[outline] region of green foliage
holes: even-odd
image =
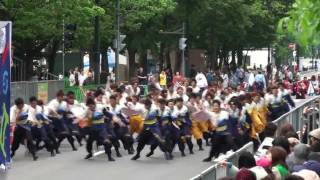
[[[284,18],[280,21],[279,26],[280,34],[285,29],[289,31],[303,46],[312,45],[319,45],[320,43],[320,1],[316,0],[296,0],[296,1],[293,6],[294,7],[289,13],[289,17]]]

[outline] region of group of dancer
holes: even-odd
[[[60,153],[59,146],[66,138],[71,146],[73,151],[77,151],[75,140],[81,147],[83,142],[86,142],[86,149],[88,153],[85,159],[93,158],[93,145],[103,146],[109,161],[114,161],[111,149],[114,148],[117,157],[121,157],[120,149],[121,145],[128,153],[133,155],[132,160],[139,159],[142,151],[146,145],[150,145],[150,151],[146,156],[151,157],[158,146],[164,154],[165,159],[172,160],[176,144],[182,156],[186,156],[185,150],[187,146],[189,154],[194,154],[194,141],[200,151],[204,150],[203,145],[212,146],[209,155],[204,161],[210,161],[221,154],[236,150],[250,141],[254,141],[257,148],[267,122],[274,120],[290,110],[290,108],[295,106],[289,91],[285,89],[282,83],[275,83],[269,86],[266,91],[246,92],[239,86],[235,88],[224,88],[218,83],[214,83],[205,88],[198,88],[192,79],[189,83],[184,83],[184,85],[164,88],[160,91],[151,87],[146,97],[140,97],[141,90],[136,82],[124,85],[112,85],[106,88],[99,88],[93,91],[88,91],[85,95],[85,103],[79,103],[75,98],[74,92],[57,92],[56,97],[47,104],[35,97],[30,97],[28,105],[21,98],[17,98],[10,111],[11,125],[13,136],[11,150],[12,158],[21,144],[25,144],[34,160],[38,160],[37,151],[45,149],[53,156]],[[138,146],[133,146],[136,141]]]

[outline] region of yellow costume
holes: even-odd
[[[202,121],[192,120],[191,132],[194,137],[198,140],[198,139],[202,139],[203,138],[203,134],[204,132],[208,132],[209,130],[210,122],[208,121]]]
[[[130,127],[130,132],[131,134],[136,133],[140,133],[142,131],[144,122],[143,123],[143,119],[141,115],[133,115],[131,116],[130,117],[129,123]]]
[[[264,130],[265,126],[265,125],[261,119],[261,117],[260,117],[257,109],[257,105],[255,103],[252,105],[249,106],[251,107],[248,107],[247,111],[251,119],[252,123],[251,127],[251,131],[250,136],[253,138],[257,138],[257,133],[261,133]]]

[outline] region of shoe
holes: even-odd
[[[57,148],[56,153],[56,154],[60,154],[61,153]]]
[[[199,147],[199,151],[204,151],[203,147]]]
[[[111,157],[108,157],[108,161],[114,161],[116,160]]]
[[[33,156],[33,160],[36,161],[38,160],[38,156]]]
[[[76,151],[77,151],[77,148],[74,148],[71,150]]]
[[[128,154],[134,154],[134,150],[133,152],[130,148],[128,151]]]
[[[186,156],[184,152],[181,152],[181,156],[184,157]]]
[[[51,157],[54,157],[56,155],[54,151],[51,151]]]
[[[121,152],[118,152],[116,153],[117,157],[121,157],[123,156],[119,153]]]
[[[145,156],[148,157],[149,157],[153,155],[154,153],[155,152],[151,151]]]
[[[190,154],[194,154],[193,150],[190,150]]]
[[[89,158],[93,157],[93,155],[94,154],[90,153],[83,159],[91,159]]]
[[[135,156],[130,159],[132,160],[136,160],[140,158],[140,155],[136,154],[138,155],[135,155]]]
[[[165,155],[165,159],[168,160],[172,160],[169,153],[166,152],[164,155]]]
[[[211,162],[213,160],[211,159],[213,158],[209,157],[205,159],[203,159],[203,162]]]
[[[169,152],[170,159],[173,160],[174,156],[170,153]]]

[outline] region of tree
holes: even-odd
[[[104,14],[104,10],[94,5],[93,1],[83,0],[40,0],[36,1],[30,0],[4,0],[0,8],[1,19],[4,19],[13,21],[13,45],[16,49],[14,54],[25,61],[27,69],[26,78],[27,79],[33,75],[33,60],[45,56],[41,51],[47,47],[52,51],[47,54],[50,59],[49,64],[52,65],[56,52],[60,46],[62,37],[62,27],[63,19],[66,24],[71,23],[77,24],[80,33],[84,34],[83,32],[94,16]],[[91,36],[87,36],[87,38],[82,38],[82,43],[87,41]],[[80,38],[82,36],[78,34]]]

